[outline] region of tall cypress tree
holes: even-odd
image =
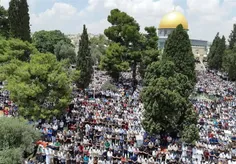
[[[171,61],[174,62],[174,63],[176,67],[176,72],[187,76],[190,81],[191,81],[193,86],[196,81],[195,66],[195,64],[194,55],[193,55],[190,41],[189,37],[186,31],[184,30],[182,25],[181,24],[177,26],[177,27],[169,36],[167,41],[166,41],[164,50],[163,59],[166,59]]]
[[[91,79],[93,71],[92,65],[93,65],[92,59],[90,51],[90,44],[88,35],[87,30],[85,24],[83,27],[83,32],[81,36],[81,38],[79,42],[79,51],[78,51],[76,67],[80,72],[80,76],[78,81],[77,82],[77,87],[83,89],[84,89],[89,86],[89,84],[91,81]]]
[[[232,30],[228,40],[229,42],[229,49],[231,49],[231,51],[234,47],[236,43],[236,24],[233,25],[233,30]]]
[[[18,38],[24,41],[28,41],[31,42],[30,27],[30,20],[29,11],[28,7],[27,0],[11,0],[9,4],[9,8],[8,13],[9,13],[9,17],[10,33],[11,37]]]
[[[223,35],[221,39],[218,32],[216,36],[217,37],[215,37],[211,46],[209,55],[208,56],[208,64],[209,68],[219,70],[222,68],[222,63],[224,54],[226,47],[225,38]]]

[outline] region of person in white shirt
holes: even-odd
[[[109,161],[113,159],[112,158],[113,154],[111,150],[108,150],[107,155]]]
[[[148,164],[154,164],[154,162],[155,162],[153,157],[150,157],[148,161]]]
[[[50,157],[50,152],[49,148],[47,148],[45,149],[46,159],[46,164],[50,164],[50,160],[51,156]]]

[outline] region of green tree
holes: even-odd
[[[191,46],[190,42],[189,37],[186,31],[184,30],[182,25],[178,25],[176,29],[169,35],[167,41],[166,40],[163,56],[163,58],[165,58],[174,62],[176,67],[176,72],[180,73],[187,76],[192,84],[193,87],[196,81],[195,68],[195,64],[194,55],[193,55]]]
[[[71,64],[75,64],[76,62],[76,55],[74,47],[67,43],[66,44],[63,40],[59,42],[55,45],[54,52],[55,56],[56,54],[57,60],[62,61],[60,60],[68,59]]]
[[[120,72],[128,70],[129,66],[129,63],[123,59],[126,57],[124,56],[126,49],[123,45],[122,47],[119,43],[112,43],[108,48],[106,51],[106,55],[102,56],[101,62],[100,65],[101,68],[107,70],[108,74],[116,81],[118,81],[120,74]]]
[[[226,48],[225,38],[224,35],[221,39],[219,36],[219,34],[218,32],[215,38],[214,37],[213,43],[210,49],[210,52],[208,56],[208,62],[209,68],[219,70],[222,68],[222,62],[224,54],[224,52]]]
[[[141,62],[140,63],[139,72],[142,78],[144,78],[144,75],[146,71],[147,66],[153,62],[157,61],[159,60],[159,56],[160,52],[158,50],[158,37],[156,32],[156,28],[152,26],[153,27],[146,27],[145,30],[148,33],[143,35],[142,48]]]
[[[145,111],[144,112],[144,118],[142,122],[145,129],[152,134],[156,134],[161,132],[168,133],[174,133],[172,132],[178,133],[182,136],[187,135],[184,128],[190,125],[196,125],[196,117],[189,117],[188,112],[194,113],[193,108],[186,97],[186,94],[183,89],[185,86],[181,82],[184,77],[187,83],[188,78],[184,75],[179,74],[175,74],[175,75],[167,78],[162,76],[159,78],[153,79],[150,81],[148,86],[144,87],[142,94],[142,100],[144,104]],[[187,136],[185,140],[188,140]],[[196,137],[198,136],[193,136]]]
[[[104,30],[104,34],[108,37],[108,39],[116,43],[118,43],[122,46],[126,47],[126,53],[125,51],[126,59],[129,63],[130,67],[132,71],[133,82],[132,86],[133,86],[135,91],[136,85],[136,78],[137,66],[138,64],[141,60],[141,50],[142,46],[141,42],[142,38],[140,32],[139,33],[140,28],[138,23],[135,20],[135,19],[124,12],[122,12],[118,9],[113,9],[108,17],[108,21],[111,25],[111,26]]]
[[[38,53],[30,56],[30,62],[24,62],[14,59],[10,62],[2,66],[0,71],[2,79],[7,81],[6,89],[11,92],[10,97],[19,107],[20,115],[29,118],[36,119],[40,118],[44,118],[48,119],[54,116],[58,116],[65,111],[65,109],[70,101],[71,91],[71,81],[67,70],[63,62],[58,62],[55,55],[51,54],[42,54]]]
[[[220,42],[219,32],[218,32],[215,37],[210,48],[210,51],[208,55],[208,65],[213,65],[214,62],[213,61],[214,57],[217,52],[218,44],[219,46]]]
[[[101,56],[104,55],[108,45],[110,44],[110,42],[105,36],[101,34],[102,35],[92,37],[91,39],[90,37],[90,41],[91,45],[90,44],[91,50],[91,54],[93,61],[93,63],[97,63],[99,64],[101,60]]]
[[[55,47],[60,41],[64,41],[63,42],[72,46],[71,41],[68,37],[63,34],[60,30],[56,30],[50,31],[40,30],[42,31],[35,32],[32,37],[33,43],[38,50],[39,52],[44,53],[48,52],[53,53],[54,53]]]
[[[21,39],[13,39],[5,40],[4,38],[0,38],[0,63],[4,63],[8,62],[12,59],[18,59],[22,61],[29,61],[31,53],[32,54],[38,53],[37,49],[31,44],[29,42],[20,40]]]
[[[230,35],[229,36],[228,43],[229,41],[229,49],[231,49],[231,51],[234,47],[236,43],[236,24],[233,25],[233,30],[232,30]]]
[[[79,80],[75,83],[77,83],[77,87],[80,88],[84,89],[89,86],[90,81],[91,83],[91,78],[93,73],[93,69],[92,67],[93,63],[90,50],[90,44],[86,27],[84,24],[83,28],[83,32],[81,36],[81,38],[79,42],[79,49],[77,57],[76,69],[80,71],[80,75]]]
[[[40,132],[36,130],[33,126],[29,125],[26,121],[22,119],[12,118],[1,117],[0,120],[1,121],[0,132],[1,137],[0,138],[0,163],[3,164],[11,163],[12,164],[21,164],[23,161],[23,157],[33,153],[34,147],[34,143],[32,143],[40,138]]]
[[[222,63],[223,69],[226,73],[227,71],[228,76],[230,80],[236,80],[236,48],[232,49],[232,50],[230,49],[226,50],[225,54],[223,58],[223,65]]]
[[[166,60],[162,60],[160,61],[154,62],[149,65],[146,71],[144,81],[144,86],[148,86],[151,85],[151,82],[162,77],[165,78],[173,78],[177,81],[179,85],[176,84],[176,89],[180,95],[186,98],[188,98],[190,95],[192,91],[192,86],[190,82],[189,81],[188,77],[182,74],[178,73],[177,73],[176,69],[177,70],[175,65],[174,62]]]
[[[191,93],[195,83],[196,78],[195,75],[195,65],[190,43],[188,35],[180,24],[169,36],[168,40],[166,42],[164,53],[162,59],[159,61],[150,62],[147,67],[145,71],[144,86],[141,97],[144,105],[144,116],[142,122],[145,130],[153,134],[160,133],[177,133],[181,136],[182,140],[188,143],[193,143],[199,138],[198,134],[197,121],[197,116],[193,109],[192,105],[189,101],[189,97]]]
[[[156,30],[157,31],[155,27],[153,26],[149,27],[145,27],[145,31],[148,33],[144,35],[146,39],[145,42],[144,46],[147,47],[144,49],[153,49],[157,50],[158,48],[158,38],[157,34]]]
[[[12,36],[10,37],[22,39],[20,40],[31,42],[30,25],[30,19],[28,5],[27,0],[11,0],[9,4],[8,14],[9,16],[9,20],[10,34]]]
[[[9,36],[9,26],[8,17],[8,13],[6,9],[4,7],[0,5],[0,35],[6,38],[10,37]]]

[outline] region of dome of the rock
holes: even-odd
[[[182,25],[184,29],[188,30],[188,24],[187,20],[183,14],[177,11],[173,11],[169,13],[165,15],[164,15],[160,22],[159,27],[159,29],[171,29],[176,28],[179,24],[183,24]]]

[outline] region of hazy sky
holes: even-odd
[[[31,22],[31,28],[32,32],[44,29],[45,30],[51,30],[58,29],[67,34],[74,34],[81,33],[82,25],[87,24],[88,32],[94,34],[103,33],[104,29],[110,25],[107,21],[107,17],[111,9],[118,8],[122,11],[124,11],[135,18],[140,25],[142,29],[147,26],[154,26],[158,27],[161,18],[165,14],[171,11],[176,7],[176,10],[181,11],[186,17],[189,23],[189,33],[191,38],[209,40],[207,41],[212,41],[217,32],[228,37],[232,29],[234,23],[236,23],[236,9],[236,0],[28,0],[30,10]],[[10,0],[0,0],[0,4],[7,8]]]

